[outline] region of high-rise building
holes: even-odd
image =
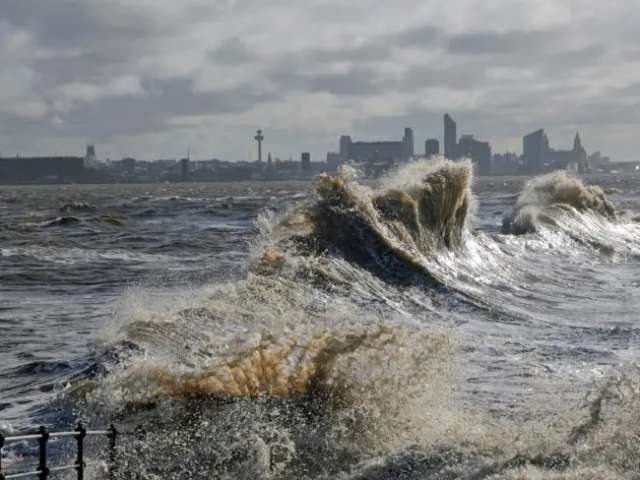
[[[352,141],[350,136],[345,135],[340,137],[339,145],[339,149],[340,161],[344,163],[351,159],[350,157],[350,153]]]
[[[444,114],[444,154],[447,159],[456,160],[459,156],[457,150],[457,127],[456,123],[449,114]]]
[[[490,143],[475,140],[473,135],[463,135],[460,140],[457,146],[457,152],[460,157],[468,158],[472,160],[475,165],[477,174],[480,175],[491,175],[491,161],[492,155]]]
[[[439,141],[436,139],[428,139],[425,143],[425,157],[427,157],[436,156],[440,154],[440,148]]]
[[[414,156],[414,139],[413,130],[408,127],[404,129],[404,135],[402,141],[403,148],[404,160],[408,160]]]
[[[523,147],[524,167],[527,174],[538,174],[543,172],[545,168],[546,159],[549,148],[548,139],[544,129],[540,129],[523,137]]]

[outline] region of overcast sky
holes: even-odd
[[[265,150],[284,158],[311,150],[314,160],[324,159],[327,150],[336,150],[340,134],[350,134],[356,139],[400,139],[405,125],[414,127],[417,153],[423,151],[426,137],[442,138],[442,114],[449,111],[458,122],[458,134],[471,133],[492,143],[494,152],[507,149],[521,152],[521,135],[541,127],[546,128],[553,147],[568,149],[578,128],[588,152],[598,149],[618,160],[633,160],[640,145],[640,2],[636,0],[363,0],[47,0],[0,0],[0,154],[83,154],[86,143],[95,143],[99,158],[131,156],[141,159],[181,157],[190,146],[193,158],[256,159],[256,148],[252,139],[257,127],[265,130]]]

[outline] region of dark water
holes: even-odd
[[[375,445],[344,455],[304,446],[304,439],[319,437],[340,444],[342,437],[321,437],[320,426],[290,420],[265,429],[255,427],[258,417],[273,415],[271,407],[241,400],[217,417],[216,408],[203,406],[164,410],[158,417],[169,416],[172,425],[190,425],[194,421],[213,425],[260,438],[243,449],[255,451],[251,469],[218,468],[231,478],[429,478],[447,449],[451,477],[437,469],[441,478],[531,478],[543,472],[553,478],[639,478],[626,464],[607,457],[594,466],[571,451],[571,467],[563,476],[553,477],[545,465],[526,462],[480,473],[490,454],[479,448],[467,457],[456,448],[474,442],[495,450],[502,419],[516,424],[546,417],[564,409],[569,432],[590,415],[579,403],[613,377],[634,390],[637,380],[630,372],[638,360],[640,260],[640,231],[633,217],[640,215],[640,176],[588,177],[585,182],[602,186],[620,214],[615,223],[591,216],[563,220],[554,227],[519,236],[501,234],[501,225],[524,187],[524,178],[482,178],[472,185],[477,207],[463,252],[442,253],[428,268],[446,285],[429,287],[414,283],[396,283],[338,259],[330,268],[349,278],[349,295],[314,291],[304,303],[336,316],[371,316],[376,324],[405,326],[446,337],[455,343],[455,359],[435,368],[449,370],[453,380],[432,379],[434,388],[449,389],[456,408],[433,404],[444,425],[449,415],[457,428],[474,422],[460,412],[463,408],[485,417],[465,441],[445,429],[439,434],[447,448],[433,440],[398,441],[396,434],[377,433],[390,450]],[[67,392],[78,384],[104,375],[104,351],[122,339],[122,327],[138,321],[130,339],[142,337],[146,345],[159,345],[160,364],[175,364],[183,344],[193,346],[203,333],[231,348],[227,335],[251,336],[244,323],[231,320],[209,332],[200,319],[169,333],[157,318],[174,318],[176,312],[205,307],[210,312],[228,311],[244,299],[230,286],[252,277],[250,258],[263,248],[265,233],[261,225],[310,197],[311,186],[305,182],[275,183],[34,187],[1,187],[0,196],[0,431],[11,432],[42,424],[66,429],[84,409]],[[287,295],[277,302],[238,307],[238,315],[251,310],[250,326],[262,310],[266,317],[295,317]],[[216,468],[198,470],[193,466],[214,454],[181,442],[174,452],[190,464],[192,478],[208,478]],[[289,452],[261,473],[260,449],[263,444]],[[621,407],[611,429],[633,417],[636,404]],[[191,352],[184,364],[191,366],[206,356]],[[638,442],[633,432],[619,430],[611,433]],[[427,348],[411,339],[401,350]],[[389,364],[396,355],[382,349],[377,352]],[[429,417],[429,404],[410,415]],[[300,464],[334,464],[304,471]],[[146,420],[135,413],[133,423]],[[183,471],[170,478],[187,478]],[[407,401],[400,395],[393,405]]]
[[[41,423],[57,424],[57,412],[50,415],[48,404],[60,389],[90,365],[97,333],[111,322],[121,300],[128,290],[139,288],[153,292],[169,302],[182,289],[190,289],[221,279],[234,279],[244,268],[250,242],[257,232],[254,219],[266,207],[280,208],[308,189],[308,184],[261,184],[151,185],[4,187],[0,191],[0,362],[0,422],[3,428],[19,429]]]

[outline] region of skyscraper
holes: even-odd
[[[458,158],[457,149],[457,127],[456,123],[449,114],[444,114],[444,154],[447,159],[454,160]]]
[[[414,156],[414,139],[413,130],[408,127],[404,129],[404,134],[402,142],[404,152],[405,159],[403,160],[408,160]]]
[[[531,174],[543,173],[546,160],[547,153],[549,149],[547,136],[546,135],[544,129],[540,129],[523,137],[523,154],[526,173]]]
[[[352,142],[351,136],[345,135],[340,137],[339,146],[339,151],[340,159],[341,163],[345,163],[351,159],[351,155],[350,151]]]

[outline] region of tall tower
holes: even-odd
[[[445,158],[449,159],[454,160],[458,158],[457,151],[457,127],[456,123],[449,114],[444,114],[444,152]]]
[[[543,173],[547,158],[547,154],[549,149],[547,136],[542,128],[523,137],[523,154],[526,172],[528,174],[533,175]]]
[[[405,159],[403,160],[408,160],[414,156],[414,139],[413,130],[408,127],[404,129],[404,135],[402,143],[403,143],[403,147]]]
[[[577,131],[574,141],[573,151],[575,152],[579,152],[585,149],[583,147],[582,145],[581,140],[579,133]]]
[[[340,137],[339,146],[339,151],[340,159],[341,163],[345,163],[350,160],[350,153],[352,141],[350,136],[345,135]]]
[[[578,173],[582,174],[587,172],[589,170],[589,166],[587,160],[587,156],[586,151],[582,145],[580,136],[578,131],[574,140],[573,153],[575,161],[578,166]]]
[[[94,145],[87,145],[86,149],[86,153],[84,159],[84,165],[86,166],[93,167],[97,167],[98,165],[95,149]]]
[[[262,142],[264,139],[264,137],[262,133],[262,130],[257,130],[257,135],[253,138],[257,141],[258,145],[258,162],[261,163],[262,161]]]

